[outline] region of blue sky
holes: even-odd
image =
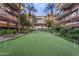
[[[45,10],[46,3],[36,3],[35,5],[34,3],[36,10],[37,8],[37,12],[35,13],[37,17],[38,16],[43,16],[47,14],[45,13],[44,12],[44,8]]]
[[[36,7],[37,12],[33,13],[37,16],[45,16],[47,14],[44,12],[45,6],[46,8],[47,3],[34,3],[35,9]],[[26,5],[27,5],[27,4],[26,3]],[[27,12],[28,14],[28,11]]]

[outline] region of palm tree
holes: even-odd
[[[37,11],[32,3],[29,3],[29,5],[28,3],[26,9],[28,10],[28,14],[29,18],[28,16],[29,20],[30,20],[32,16],[32,13]],[[33,25],[33,23],[31,24]],[[32,27],[33,27],[34,26],[32,26]]]
[[[33,4],[31,3],[27,4],[26,10],[27,9],[28,10],[29,18],[30,20],[30,17],[32,13],[32,12],[36,12],[36,10]]]
[[[54,3],[48,3],[46,7],[45,8],[45,12],[48,12],[46,13],[50,12],[51,14],[49,17],[48,15],[48,20],[50,16],[52,17],[52,26],[54,31],[55,27],[55,26],[53,17],[55,5]]]

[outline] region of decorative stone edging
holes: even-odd
[[[18,34],[20,35],[15,35],[12,37],[0,37],[0,43],[3,42],[15,39],[16,38],[18,38],[24,35],[25,34]]]

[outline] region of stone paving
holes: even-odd
[[[13,39],[14,38],[22,36],[24,34],[19,34],[18,36],[17,34],[13,36],[5,36],[7,35],[3,36],[0,36],[0,42],[1,42]]]

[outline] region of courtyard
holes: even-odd
[[[21,56],[19,55],[23,56],[21,55],[26,56],[63,56],[61,55],[66,56],[72,56],[73,54],[73,56],[77,55],[75,56],[79,55],[79,45],[75,44],[75,49],[74,47],[74,43],[71,42],[66,40],[63,38],[59,37],[47,32],[33,32],[28,34],[27,34],[19,38],[17,38],[13,40],[11,40],[7,42],[0,43],[0,55],[7,55],[11,56],[9,55],[17,56]]]

